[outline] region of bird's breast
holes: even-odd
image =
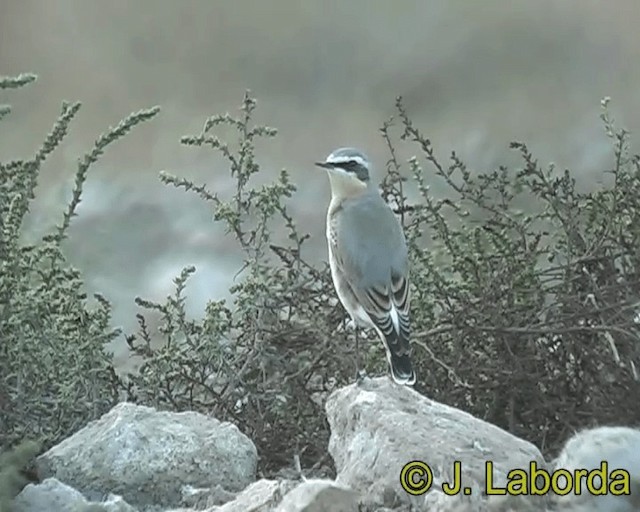
[[[329,250],[331,250],[331,246],[335,245],[336,241],[337,229],[338,221],[337,216],[341,208],[341,204],[339,202],[331,200],[327,214],[326,223],[326,233],[327,239],[329,246]]]

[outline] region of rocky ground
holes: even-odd
[[[41,483],[28,485],[15,500],[15,512],[196,512],[338,512],[445,511],[449,512],[502,511],[640,511],[640,430],[624,427],[603,427],[579,433],[569,440],[556,461],[545,461],[537,447],[467,413],[433,401],[409,388],[397,386],[386,377],[371,379],[339,389],[328,398],[325,409],[332,433],[328,449],[338,472],[335,480],[307,478],[303,467],[299,475],[277,480],[257,479],[258,454],[253,442],[232,424],[193,412],[169,413],[127,403],[118,404],[111,411],[40,456],[36,463]],[[580,495],[524,497],[483,496],[486,480],[485,461],[493,461],[493,489],[506,486],[510,469],[527,468],[533,460],[541,468],[598,468],[601,460],[608,460],[610,469],[625,468],[630,474],[631,496],[590,496],[587,492]],[[411,461],[419,461],[430,467],[434,481],[428,493],[411,495],[401,486],[401,470]],[[454,461],[461,461],[462,486],[471,489],[470,496],[449,496],[440,491],[442,483],[454,480]],[[412,476],[419,485],[421,473]]]

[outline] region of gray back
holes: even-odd
[[[403,231],[398,220],[376,190],[372,189],[368,194],[344,201],[340,215],[339,244],[344,262],[361,286],[367,286],[390,283],[391,275],[405,275],[408,269],[407,247]]]

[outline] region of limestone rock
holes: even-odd
[[[280,503],[284,495],[297,485],[296,483],[286,480],[275,480],[263,479],[253,483],[240,493],[237,496],[233,501],[228,502],[221,506],[208,509],[207,512],[272,512],[276,506]]]
[[[258,454],[253,443],[234,425],[194,412],[159,412],[152,408],[122,402],[103,416],[52,448],[38,458],[36,464],[40,478],[55,477],[87,495],[110,492],[123,496],[127,502],[139,507],[161,504],[166,508],[181,506],[181,490],[186,484],[198,488],[219,486],[229,491],[239,491],[255,480]]]
[[[624,469],[629,473],[631,484],[631,494],[627,496],[618,496],[612,495],[596,496],[584,491],[579,495],[571,493],[564,496],[554,495],[558,510],[581,510],[605,510],[609,512],[640,512],[640,429],[618,426],[605,426],[584,430],[577,433],[569,439],[554,462],[554,469],[565,469],[572,472],[578,469],[585,469],[589,470],[600,469],[601,461],[606,461],[608,468],[608,472],[618,469]],[[582,487],[587,487],[583,476]]]
[[[104,502],[90,502],[78,491],[54,478],[49,478],[38,484],[28,484],[15,499],[13,505],[13,512],[136,512],[135,508],[126,503],[120,496],[110,495]]]
[[[309,480],[302,483],[286,495],[281,503],[275,510],[275,512],[358,512],[358,497],[357,493],[330,480]]]
[[[13,504],[15,512],[34,512],[39,511],[64,512],[85,506],[89,503],[84,496],[75,489],[65,484],[54,478],[49,478],[38,484],[30,483],[16,497]]]
[[[433,473],[433,489],[437,489],[443,481],[452,482],[454,460],[461,462],[462,486],[484,490],[486,483],[486,461],[493,461],[493,486],[502,486],[506,481],[506,474],[512,469],[519,468],[528,469],[530,461],[536,461],[539,467],[547,467],[543,457],[535,446],[467,413],[431,400],[408,387],[395,385],[389,378],[366,379],[359,385],[355,384],[335,391],[327,401],[326,408],[331,431],[329,450],[335,462],[338,482],[359,492],[365,504],[396,507],[402,504],[411,504],[419,509],[424,507],[429,494],[413,496],[404,491],[400,484],[401,469],[410,461],[421,461],[427,464]]]

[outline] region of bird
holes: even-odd
[[[384,346],[391,377],[398,384],[413,386],[417,379],[411,360],[410,329],[410,307],[408,249],[402,225],[389,205],[384,201],[371,177],[369,159],[361,150],[351,147],[342,147],[335,150],[322,162],[315,162],[315,165],[326,170],[329,178],[331,193],[326,219],[326,233],[331,274],[334,286],[339,299],[353,321],[355,338],[356,382],[360,383],[367,373],[360,370],[359,354],[358,327],[374,329]]]

